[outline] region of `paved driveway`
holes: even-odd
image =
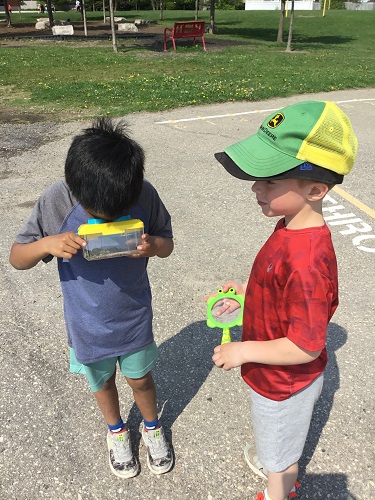
[[[360,143],[357,165],[338,191],[331,192],[324,206],[337,251],[340,273],[341,304],[328,331],[329,361],[322,400],[318,404],[302,463],[300,499],[374,499],[374,395],[373,384],[375,243],[374,196],[375,89],[277,99],[255,103],[234,103],[174,110],[158,114],[141,114],[128,117],[134,137],[144,145],[147,154],[146,177],[154,183],[173,216],[176,248],[171,258],[150,260],[149,271],[154,296],[155,334],[161,354],[155,373],[164,422],[174,447],[177,462],[171,473],[154,478],[145,464],[145,449],[136,433],[141,420],[125,383],[120,381],[122,412],[134,433],[142,468],[140,475],[132,480],[120,480],[111,474],[107,462],[104,424],[83,378],[68,374],[68,356],[62,312],[62,299],[54,262],[21,272],[13,270],[7,262],[10,245],[43,188],[63,176],[64,159],[73,134],[87,124],[77,123],[0,126],[0,204],[1,210],[0,273],[1,363],[0,498],[5,499],[114,499],[167,500],[252,499],[263,486],[243,462],[243,446],[251,438],[248,393],[237,369],[227,373],[213,367],[210,357],[221,332],[206,328],[203,296],[229,279],[246,280],[257,251],[273,229],[274,221],[263,218],[250,190],[251,184],[231,178],[213,158],[213,153],[256,131],[263,118],[276,108],[309,98],[336,100],[351,118]]]

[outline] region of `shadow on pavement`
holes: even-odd
[[[167,434],[171,432],[172,425],[201,388],[214,365],[211,358],[215,346],[220,342],[221,334],[220,330],[208,328],[204,320],[190,324],[174,336],[162,343],[159,347],[159,358],[153,373],[158,395],[159,411],[163,408],[162,421]],[[129,413],[128,422],[130,428],[138,429],[142,419],[138,409],[134,403]],[[241,333],[239,329],[232,329],[232,340],[240,340]]]
[[[158,412],[162,411],[162,423],[167,437],[173,448],[172,425],[201,388],[214,365],[211,359],[214,347],[219,343],[221,334],[207,327],[205,320],[190,324],[174,336],[162,343],[159,347],[159,359],[152,374],[157,388],[158,406]],[[138,455],[141,435],[139,431],[142,418],[137,406],[134,402],[127,419],[129,428],[133,430],[134,446],[134,452]],[[240,331],[235,338],[233,334],[233,340],[240,340]]]
[[[322,498],[336,500],[360,500],[348,491],[347,480],[347,475],[339,473],[333,474],[307,474],[303,479],[303,483],[301,489],[298,490],[300,499],[308,499],[315,500],[318,498]]]
[[[172,442],[172,425],[199,391],[214,366],[211,358],[214,348],[220,341],[221,332],[217,329],[211,329],[206,326],[206,322],[200,321],[191,324],[184,328],[176,335],[162,343],[159,347],[159,359],[153,373],[157,389],[159,405],[159,411],[163,408],[162,422],[169,440]],[[331,498],[335,500],[357,500],[349,493],[347,485],[347,476],[343,474],[306,474],[306,469],[318,445],[321,434],[329,418],[335,394],[340,387],[339,372],[335,352],[345,344],[347,339],[347,331],[335,323],[331,323],[328,328],[327,341],[327,348],[329,359],[326,370],[322,394],[315,408],[311,425],[303,455],[300,461],[300,471],[301,489],[299,490],[301,498],[314,499],[321,497]],[[138,435],[135,445],[138,450],[140,437],[138,431],[142,418],[137,407],[134,403],[129,414],[128,421],[129,427],[135,430]],[[241,328],[235,328],[231,330],[232,341],[239,341],[241,337]]]
[[[333,405],[335,394],[340,386],[340,376],[335,352],[345,345],[347,338],[347,331],[335,323],[330,323],[328,328],[327,337],[327,341],[328,363],[325,371],[323,388],[322,393],[315,407],[309,432],[302,457],[299,464],[300,468],[299,478],[301,479],[301,492],[302,498],[314,498],[324,497],[331,498],[335,500],[355,500],[355,497],[351,495],[347,488],[347,476],[344,474],[310,474],[306,473],[306,469],[317,448],[321,434],[328,420]]]

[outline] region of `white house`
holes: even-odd
[[[281,10],[281,0],[245,0],[245,10]],[[306,11],[319,10],[320,8],[320,1],[308,0],[295,0],[294,7],[295,10],[308,10]],[[291,0],[286,0],[286,7],[289,11],[291,8]]]

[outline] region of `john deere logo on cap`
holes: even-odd
[[[269,127],[273,129],[280,125],[285,118],[285,117],[282,113],[278,113],[270,119],[267,125]]]

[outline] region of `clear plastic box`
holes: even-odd
[[[83,249],[83,255],[86,260],[98,260],[138,254],[137,246],[142,242],[141,237],[144,232],[144,225],[142,221],[138,219],[131,219],[108,222],[103,222],[99,219],[92,219],[86,224],[79,226],[77,234],[83,238],[88,244]]]

